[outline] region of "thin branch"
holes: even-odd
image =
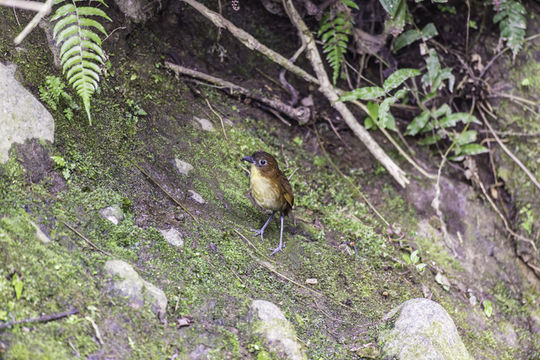
[[[103,254],[108,256],[112,257],[114,256],[110,253],[98,247],[97,245],[87,238],[73,227],[63,221],[60,222],[72,231],[81,238],[92,247]]]
[[[488,121],[483,111],[480,111],[480,114],[485,124],[491,132],[493,136],[498,143],[506,154],[524,171],[536,187],[540,190],[540,182],[536,178],[534,174],[511,152],[501,140],[496,133],[491,125]],[[497,117],[492,113],[482,104],[480,104],[483,110],[495,119]]]
[[[42,323],[56,320],[73,315],[78,314],[79,310],[75,308],[70,309],[70,310],[59,313],[50,314],[41,316],[35,318],[31,318],[0,324],[0,329],[6,329],[18,324],[37,323]]]
[[[175,72],[176,75],[183,74],[192,77],[204,80],[210,83],[218,85],[223,89],[229,89],[231,92],[234,91],[240,94],[251,98],[276,110],[299,122],[301,124],[305,124],[309,120],[311,112],[308,107],[293,107],[282,102],[276,99],[270,99],[254,93],[247,89],[235,84],[210,75],[169,62],[165,62],[166,66]]]
[[[338,92],[332,85],[325,70],[324,65],[311,32],[298,13],[291,0],[283,0],[284,7],[291,21],[298,31],[298,35],[302,37],[307,46],[307,53],[308,57],[320,83],[320,91],[325,95],[332,105],[341,115],[349,127],[364,144],[371,153],[388,171],[393,177],[402,187],[406,187],[409,182],[404,171],[391,159],[371,136],[364,127],[361,126],[352,113],[344,103],[339,100]]]
[[[36,12],[38,12],[43,9],[44,3],[35,1],[23,0],[0,0],[0,6],[2,6],[16,8],[24,10],[28,10]]]
[[[34,17],[27,25],[23,30],[14,40],[15,45],[19,45],[30,32],[38,25],[39,21],[50,12],[52,6],[53,0],[48,0],[44,3],[43,3],[37,14]]]
[[[224,125],[223,119],[221,115],[215,110],[214,109],[207,98],[205,96],[204,99],[206,102],[211,111],[219,118],[224,136],[227,142],[229,142]]]

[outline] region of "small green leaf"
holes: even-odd
[[[432,113],[432,117],[436,119],[443,115],[449,115],[451,112],[451,108],[446,104],[444,104]]]
[[[421,31],[423,40],[426,41],[438,35],[439,35],[437,30],[434,24],[432,23],[428,23]]]
[[[381,4],[387,13],[389,13],[391,17],[394,17],[395,16],[399,6],[400,1],[403,1],[401,0],[379,0]]]
[[[492,304],[490,300],[485,300],[482,302],[484,314],[489,318],[493,313],[493,309]]]
[[[424,263],[419,263],[421,264],[417,264],[416,267],[417,271],[422,272],[426,266],[426,264]]]
[[[473,130],[468,130],[458,135],[455,141],[457,145],[463,145],[471,143],[477,140],[477,131]]]
[[[398,87],[405,81],[410,78],[415,76],[420,75],[420,71],[416,69],[403,68],[398,70],[394,72],[384,81],[383,85],[384,91],[388,92]]]
[[[17,301],[18,300],[20,300],[23,288],[23,283],[19,278],[17,273],[16,272],[13,276],[12,282],[15,292]]]
[[[355,8],[353,9],[359,10],[359,8],[357,4],[352,0],[342,0],[342,3],[347,6],[351,8]]]
[[[378,119],[379,106],[377,103],[373,102],[368,102],[366,106],[368,108],[369,116],[373,119]]]
[[[435,135],[428,136],[418,142],[421,145],[430,145],[434,144],[441,139],[441,136],[439,134],[435,134]]]
[[[371,117],[366,117],[364,121],[364,127],[368,130],[377,129],[377,125],[376,124]]]
[[[344,101],[365,100],[370,100],[378,98],[385,95],[385,93],[383,89],[379,87],[365,87],[363,88],[358,88],[352,91],[346,93],[342,95],[339,99],[339,101]]]
[[[412,264],[416,264],[419,260],[418,254],[418,250],[415,250],[411,253],[410,258]]]
[[[379,118],[378,125],[382,128],[391,130],[396,131],[395,120],[393,116],[390,112],[390,105],[396,102],[396,98],[391,97],[386,99],[379,105],[378,120]]]
[[[422,34],[417,30],[416,29],[412,29],[404,32],[397,37],[394,43],[393,49],[394,53],[407,46],[422,38]]]
[[[403,253],[402,256],[402,258],[408,266],[409,264],[410,266],[411,262],[410,255],[407,253]]]
[[[424,128],[428,121],[430,116],[429,112],[425,111],[419,115],[415,117],[411,123],[407,126],[406,130],[405,135],[409,135],[413,136],[417,134]]]
[[[474,143],[472,144],[468,144],[461,146],[461,154],[466,155],[475,155],[488,152],[489,150],[483,146],[479,144]]]

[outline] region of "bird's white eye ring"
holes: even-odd
[[[267,161],[263,159],[259,161],[259,163],[262,167],[263,166],[267,164]]]

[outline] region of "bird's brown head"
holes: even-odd
[[[271,176],[278,172],[279,170],[277,162],[274,157],[270,154],[266,152],[262,151],[256,151],[253,155],[244,157],[241,160],[246,161],[252,164],[252,169],[254,168],[258,170],[262,174],[266,176]]]

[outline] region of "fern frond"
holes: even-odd
[[[499,12],[494,16],[493,21],[498,24],[499,22],[500,36],[512,50],[514,58],[521,49],[525,35],[527,23],[525,15],[526,11],[520,1],[516,0],[501,0],[499,6]]]
[[[81,98],[90,123],[91,125],[90,100],[99,83],[101,71],[100,65],[104,64],[105,55],[101,47],[101,39],[98,33],[107,36],[106,31],[102,24],[92,17],[96,17],[111,20],[103,10],[89,6],[76,7],[76,3],[81,0],[74,0],[57,8],[51,21],[56,23],[53,29],[53,36],[56,40],[57,45],[62,44],[60,50],[60,56],[63,72],[68,82],[76,91]],[[64,2],[64,0],[56,0],[55,5]],[[106,6],[102,0],[97,1]]]
[[[334,86],[340,73],[341,66],[344,60],[350,35],[352,31],[352,21],[342,13],[337,13],[332,17],[331,12],[326,12],[321,20],[318,35],[323,42],[323,51],[326,55],[327,60],[333,71],[333,75],[332,77]]]

